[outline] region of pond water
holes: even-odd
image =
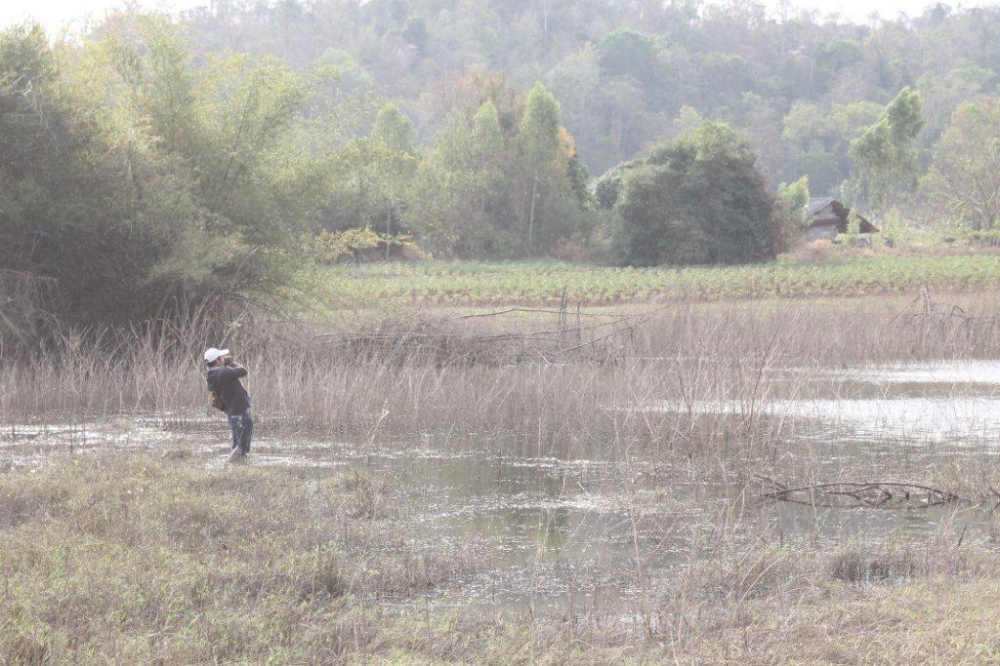
[[[995,526],[990,507],[965,500],[930,508],[824,508],[760,499],[766,487],[706,466],[640,458],[625,461],[575,460],[511,455],[495,443],[428,438],[417,441],[377,441],[362,445],[270,433],[263,417],[250,465],[294,466],[319,476],[354,468],[385,482],[388,489],[382,519],[396,521],[400,530],[420,536],[418,549],[445,557],[459,549],[480,561],[479,572],[427,593],[426,603],[445,605],[474,598],[492,608],[562,609],[596,607],[611,600],[638,600],[648,578],[667,576],[720,547],[764,541],[805,540],[819,548],[849,541],[894,539],[920,547],[946,530],[962,529],[964,540],[987,542]],[[803,486],[838,481],[923,482],[929,469],[992,464],[1000,442],[1000,362],[955,362],[842,369],[784,369],[772,392],[753,406],[761,416],[793,424],[794,441],[784,443],[776,467],[786,472],[784,482]],[[30,466],[55,454],[104,448],[143,449],[188,447],[205,454],[209,465],[224,467],[227,432],[224,420],[167,420],[150,418],[48,426],[7,425],[0,432],[0,467]],[[677,403],[663,401],[646,409],[727,415],[743,413],[747,404],[726,401]]]

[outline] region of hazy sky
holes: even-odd
[[[125,7],[125,0],[0,0],[0,26],[5,26],[31,18],[38,20],[54,32],[63,27],[80,29],[88,16],[93,21],[100,20],[108,9]],[[934,4],[935,0],[789,0],[792,7],[817,8],[821,17],[835,12],[846,20],[864,23],[873,12],[877,12],[882,18],[895,19],[901,11],[913,16],[919,16],[925,7]],[[148,9],[160,9],[166,11],[175,11],[208,4],[208,0],[138,0],[135,4]],[[969,0],[955,1],[941,0],[953,7],[966,7],[996,5],[1000,0]],[[765,0],[769,7],[777,7],[779,0]]]
[[[0,26],[5,26],[33,18],[42,23],[51,31],[57,31],[64,27],[80,29],[88,18],[93,22],[99,21],[110,10],[124,8],[127,3],[123,0],[0,0]],[[146,9],[156,9],[171,12],[209,4],[207,0],[141,0],[130,3]]]

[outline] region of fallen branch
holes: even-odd
[[[362,360],[376,358],[394,363],[420,359],[442,365],[458,364],[507,365],[526,363],[558,364],[563,363],[620,363],[634,343],[634,330],[664,308],[639,313],[623,314],[570,312],[565,308],[558,310],[512,308],[496,312],[466,315],[449,319],[388,326],[364,335],[342,336],[335,333],[313,335],[311,343],[338,350],[345,357]],[[538,331],[491,334],[478,334],[454,323],[476,317],[495,317],[513,312],[529,312],[559,315],[559,328]],[[583,325],[583,316],[607,319]],[[577,316],[577,325],[571,326],[566,322]]]
[[[841,482],[814,485],[797,488],[784,488],[764,493],[761,498],[825,508],[928,508],[959,500],[958,495],[947,491],[913,483],[888,482]]]

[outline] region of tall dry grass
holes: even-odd
[[[777,381],[780,369],[790,367],[833,367],[863,363],[958,358],[991,358],[1000,340],[996,303],[992,295],[979,295],[947,307],[929,299],[861,299],[839,302],[755,302],[703,305],[683,302],[629,321],[595,353],[584,357],[564,354],[548,361],[462,357],[453,360],[406,343],[406,328],[394,336],[379,335],[363,353],[337,345],[337,333],[309,337],[299,329],[260,323],[243,327],[226,341],[214,340],[197,323],[168,336],[144,332],[118,332],[93,340],[68,332],[52,348],[26,359],[4,359],[0,367],[0,420],[7,423],[36,419],[53,421],[123,414],[146,414],[179,419],[210,416],[200,355],[208,345],[227,344],[251,373],[246,381],[260,419],[277,430],[283,422],[330,438],[365,441],[375,437],[446,436],[504,442],[524,452],[541,455],[622,457],[650,451],[663,455],[725,454],[725,458],[754,458],[771,454],[787,425],[761,415],[760,404],[780,390],[788,398],[796,387]],[[497,319],[445,320],[433,325],[437,339],[475,341],[477,351],[510,325]],[[693,407],[704,400],[726,400],[739,406],[729,415],[705,415]],[[659,409],[664,403],[692,408]]]

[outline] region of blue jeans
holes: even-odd
[[[232,448],[240,447],[244,455],[249,454],[253,431],[254,421],[250,409],[238,415],[232,415],[228,417],[229,423],[232,430]]]

